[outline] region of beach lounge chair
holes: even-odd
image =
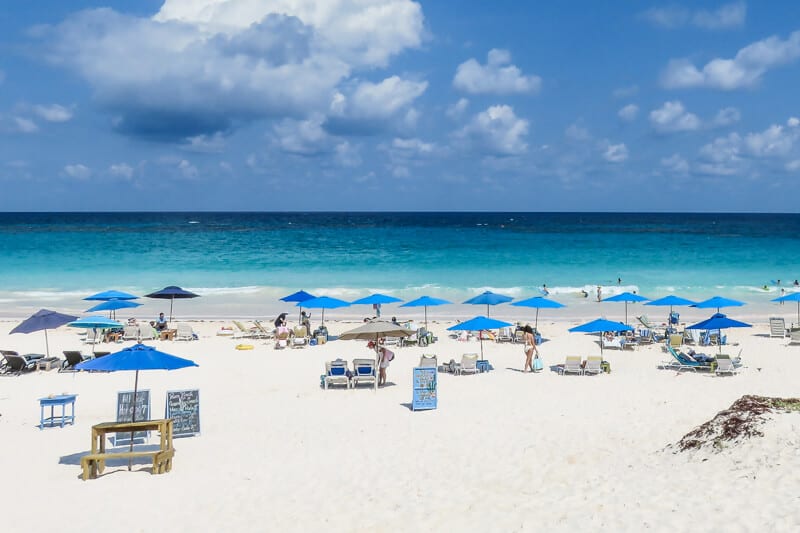
[[[781,317],[769,317],[770,333],[770,337],[776,337],[785,338],[787,331],[784,319]]]
[[[423,354],[420,358],[419,367],[431,367],[438,368],[437,355]]]
[[[800,344],[800,330],[791,330],[789,334],[790,339],[789,341],[789,345],[796,344]]]
[[[100,342],[101,337],[100,332],[96,329],[87,329],[86,335],[82,341],[86,344],[95,344]]]
[[[738,369],[734,363],[733,360],[728,357],[723,357],[719,356],[716,358],[717,364],[715,371],[715,374],[718,376],[725,374],[734,375],[738,373]]]
[[[601,342],[604,350],[605,349],[613,348],[618,349],[623,349],[623,340],[619,337],[614,337],[613,339],[609,339],[604,336],[601,336]]]
[[[235,338],[258,338],[258,331],[254,328],[247,328],[239,321],[234,320],[232,321],[236,329],[233,336]]]
[[[666,363],[662,363],[661,367],[664,368],[675,369],[679,371],[686,370],[698,371],[699,370],[711,370],[711,362],[704,362],[698,361],[691,356],[677,350],[668,344],[667,349],[674,359]]]
[[[409,336],[402,338],[400,338],[399,342],[399,346],[403,347],[404,346],[410,346],[414,345],[414,346],[418,345],[418,333],[415,333]]]
[[[523,330],[519,329],[515,330],[513,342],[516,343],[524,344],[525,343],[525,339],[524,337],[525,333]]]
[[[75,371],[75,365],[86,360],[91,359],[91,356],[85,356],[79,351],[70,351],[68,350],[63,352],[65,359],[59,372],[68,371]]]
[[[478,367],[477,369],[478,354],[474,353],[468,353],[462,355],[462,359],[459,367],[457,373],[458,375],[467,373],[470,374],[475,374],[479,372]]]
[[[572,373],[580,375],[584,373],[584,369],[581,363],[581,356],[566,356],[565,362],[564,366],[559,368],[559,374],[564,375],[570,373]]]
[[[12,375],[21,375],[22,373],[31,371],[36,369],[37,361],[40,359],[28,359],[14,352],[6,351],[2,353],[5,360],[5,364],[3,368],[3,374]]]
[[[587,356],[586,364],[583,370],[583,374],[586,375],[592,374],[597,375],[602,372],[601,362],[602,364],[602,357],[598,356]]]
[[[308,345],[308,341],[309,339],[307,330],[305,326],[297,326],[293,328],[293,336],[290,343],[292,348],[303,348]]]
[[[655,341],[654,337],[653,330],[646,328],[640,328],[637,332],[637,340],[639,344],[651,344]]]
[[[178,323],[176,326],[176,333],[174,339],[177,341],[181,340],[188,341],[195,340],[195,334],[191,325],[183,323]]]
[[[149,340],[153,340],[157,338],[158,334],[154,328],[148,324],[149,325],[144,325],[140,326],[139,333],[139,341],[141,342]]]
[[[350,382],[349,371],[347,361],[339,359],[325,363],[325,368],[324,389],[328,389],[329,385],[345,385],[346,388],[350,388]]]
[[[359,384],[364,383],[370,384],[377,391],[377,382],[376,365],[374,359],[359,358],[353,360],[353,368],[352,387],[356,388]]]
[[[510,327],[504,327],[499,329],[498,334],[495,340],[499,343],[504,342],[514,342],[514,333]]]
[[[275,342],[274,349],[283,349],[287,347],[289,343],[289,330],[284,330],[278,332],[275,337]]]
[[[256,320],[254,324],[256,338],[267,339],[271,339],[273,336],[273,332],[264,327],[262,323]]]
[[[678,349],[682,346],[683,342],[683,334],[675,333],[677,334],[670,334],[668,338],[667,348]]]
[[[138,341],[139,337],[140,330],[138,325],[127,325],[123,327],[122,341],[127,341],[131,340]]]
[[[642,315],[638,317],[637,318],[637,319],[644,327],[648,329],[653,330],[657,328],[656,324],[655,324],[649,319],[647,315]]]

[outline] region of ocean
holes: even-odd
[[[113,288],[142,295],[168,285],[178,285],[206,297],[179,303],[187,317],[255,315],[274,311],[280,297],[300,289],[350,300],[378,291],[409,300],[425,294],[460,302],[486,289],[518,298],[542,295],[545,284],[551,297],[569,305],[595,299],[598,285],[604,298],[626,290],[654,298],[674,293],[691,299],[703,299],[717,294],[761,304],[794,288],[793,281],[800,277],[800,214],[582,213],[234,213],[176,213],[0,213],[0,312],[4,316],[24,316],[41,307],[58,307],[78,312],[89,306],[80,299],[92,293]]]

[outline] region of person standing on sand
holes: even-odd
[[[599,303],[602,299],[602,291],[601,286],[598,285],[597,288],[597,300]]]
[[[533,373],[532,362],[534,351],[538,356],[538,347],[537,349],[535,338],[532,327],[528,324],[522,328],[523,332],[524,346],[524,351],[526,358],[523,372],[532,371]]]
[[[380,355],[379,371],[378,386],[382,386],[386,384],[386,370],[389,367],[390,363],[394,358],[394,353],[383,346],[382,346],[377,350]]]

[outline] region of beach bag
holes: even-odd
[[[541,359],[540,359],[537,355],[533,361],[533,371],[536,372],[543,370],[543,363]]]

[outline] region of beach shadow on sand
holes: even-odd
[[[80,466],[82,457],[91,453],[90,449],[83,451],[59,457],[59,464]],[[111,467],[128,466],[129,459],[124,458],[122,459],[110,459],[106,461],[106,467]],[[152,460],[147,457],[139,457],[133,459],[133,465],[147,465],[149,470],[152,465]],[[134,451],[156,451],[160,449],[159,445],[134,445]],[[105,452],[129,452],[129,446],[120,446],[122,447],[107,448]]]

